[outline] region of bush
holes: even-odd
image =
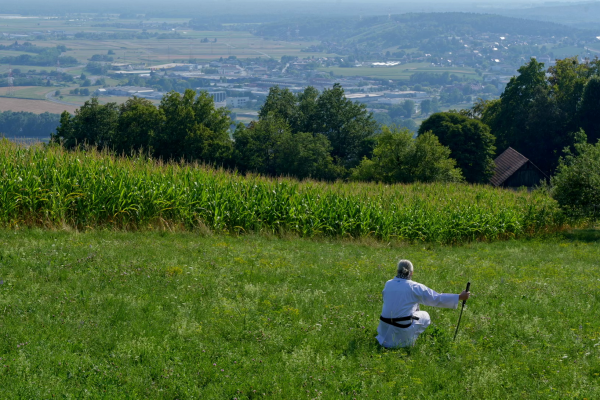
[[[556,174],[551,178],[552,194],[562,209],[572,216],[596,219],[600,211],[600,141],[594,145],[587,143],[585,134],[581,130],[577,135],[577,142],[574,146],[576,152],[566,151],[566,155],[560,159]]]
[[[352,179],[360,181],[374,181],[386,183],[439,182],[459,182],[463,180],[462,174],[456,166],[456,161],[450,158],[450,150],[440,144],[436,136],[427,132],[413,139],[413,133],[407,129],[403,129],[383,127],[381,134],[377,136],[372,159],[364,158],[359,166],[352,170]]]

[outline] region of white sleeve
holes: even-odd
[[[437,307],[448,308],[457,308],[459,300],[459,294],[440,294],[429,288],[423,285],[419,284],[412,287],[413,292],[418,299],[419,303],[424,305]]]

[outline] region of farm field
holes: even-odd
[[[83,106],[86,101],[90,100],[92,96],[69,95],[67,90],[64,90],[65,94],[61,100],[62,101],[80,105],[78,106]],[[125,102],[130,99],[130,97],[120,96],[100,96],[97,101],[101,104],[105,104],[111,102],[121,104]],[[151,100],[151,102],[157,105],[161,102],[158,100]]]
[[[77,108],[76,106],[66,105],[51,102],[45,100],[23,99],[7,97],[0,97],[0,111],[21,111],[37,113],[42,113],[46,112],[59,114],[66,110],[73,114]]]
[[[12,88],[13,93],[12,97],[24,99],[45,100],[45,93],[52,92],[57,89],[52,87],[40,86],[17,86]],[[9,92],[9,87],[0,87],[0,97],[8,96]]]
[[[39,72],[48,72],[56,70],[56,66],[48,67],[50,66],[41,66],[19,65],[13,65],[9,66],[13,69],[19,69],[23,71],[35,70]],[[0,64],[0,73],[4,74],[8,72],[9,65],[5,64]],[[4,50],[0,50],[0,56],[5,55]],[[3,42],[5,43],[0,42],[0,44],[8,45],[12,42]],[[36,45],[43,45],[36,41]],[[67,71],[70,70],[65,68]]]
[[[544,191],[514,191],[467,184],[431,184],[389,185],[354,183],[299,182],[291,179],[270,179],[253,176],[244,177],[235,173],[194,165],[166,163],[141,157],[118,158],[91,150],[68,152],[59,147],[32,146],[24,148],[3,139],[0,143],[0,188],[0,226],[12,227],[27,226],[61,227],[68,226],[84,229],[103,227],[114,229],[137,230],[166,225],[177,229],[226,233],[268,232],[277,234],[288,233],[306,237],[367,237],[388,241],[392,240],[448,243],[546,235],[566,228],[570,225],[552,198]]]
[[[100,40],[82,39],[37,41],[33,39],[24,39],[36,45],[53,47],[57,45],[65,45],[69,50],[62,55],[75,57],[84,65],[93,54],[105,54],[110,50],[115,51],[114,62],[129,62],[133,63],[146,62],[148,66],[163,64],[169,62],[188,62],[189,58],[207,61],[222,57],[235,56],[241,58],[269,57],[278,59],[285,55],[306,57],[314,55],[327,56],[323,53],[306,53],[299,50],[318,43],[311,41],[278,41],[268,40],[240,31],[196,31],[189,29],[178,30],[179,38],[158,39],[154,38],[146,39]],[[63,30],[69,32],[103,32],[116,33],[138,31],[127,28],[91,26],[99,22],[91,21],[68,21],[60,19],[31,18],[27,19],[18,19],[2,20],[2,32],[15,33],[31,30],[41,31],[46,30]],[[147,22],[187,23],[190,19],[152,19]],[[118,23],[139,25],[140,20],[119,20]],[[46,67],[16,66],[13,68],[42,69]],[[149,34],[157,32],[163,34],[169,32],[153,29],[148,29]],[[16,55],[9,51],[0,51],[0,55]],[[210,38],[209,43],[201,43],[200,39]],[[9,40],[5,44],[13,43]]]
[[[423,244],[393,246],[386,243],[278,238],[259,235],[233,236],[156,232],[121,233],[110,230],[75,232],[21,229],[0,231],[0,378],[5,398],[127,398],[232,398],[243,399],[268,398],[457,398],[474,399],[507,398],[598,398],[600,394],[600,319],[592,317],[600,313],[600,234],[596,230],[574,232],[544,240],[514,240],[449,247]],[[416,280],[441,292],[460,292],[469,279],[473,295],[464,312],[457,340],[452,341],[459,310],[424,307],[434,321],[411,349],[383,350],[375,341],[383,284],[394,276],[394,266],[399,257],[413,260]]]

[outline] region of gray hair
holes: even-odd
[[[412,263],[408,260],[403,259],[398,262],[397,267],[397,278],[405,279],[409,279],[410,276],[413,271],[413,267]]]

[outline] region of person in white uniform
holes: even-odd
[[[389,348],[413,346],[418,337],[431,323],[430,317],[427,312],[419,310],[419,304],[430,306],[448,308],[457,308],[459,301],[468,299],[471,293],[464,291],[460,294],[440,294],[422,284],[412,281],[414,269],[412,263],[407,260],[399,260],[397,267],[397,276],[393,279],[387,281],[383,290],[383,306],[379,324],[377,340],[384,347]]]

